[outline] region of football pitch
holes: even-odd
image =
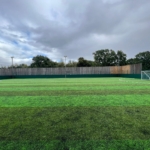
[[[78,150],[150,150],[150,81],[140,80],[141,79],[118,78],[64,78],[54,79],[51,78],[47,79],[18,79],[0,80],[0,150]]]

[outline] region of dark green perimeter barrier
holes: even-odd
[[[0,76],[0,79],[9,79],[13,77],[10,76]]]
[[[67,73],[66,78],[83,78],[98,77],[118,77],[133,78],[141,78],[141,74],[84,74],[78,75],[80,74],[76,75],[68,75]],[[19,78],[65,78],[65,75],[15,75],[13,76],[0,76],[0,79],[4,79]]]
[[[132,78],[141,78],[141,74],[120,74],[119,77]]]

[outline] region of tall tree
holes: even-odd
[[[28,65],[26,64],[21,64],[16,67],[17,68],[28,68]]]
[[[86,60],[82,57],[81,56],[78,60],[77,67],[90,67],[92,65],[87,61],[89,60]]]
[[[136,59],[137,58],[131,58],[127,60],[126,63],[129,64],[134,64],[138,63]]]
[[[117,56],[114,50],[104,49],[100,49],[102,50],[98,50],[94,53],[93,53],[96,64],[100,65],[101,66],[113,66],[117,64]]]
[[[87,61],[90,65],[91,66],[95,67],[93,66],[99,66],[94,62],[96,61],[87,60]]]
[[[33,59],[33,64],[32,62],[31,67],[35,67],[34,68],[36,67],[38,68],[45,67],[55,67],[57,64],[51,60],[47,57],[45,56],[38,55],[34,57],[33,57],[32,61]]]
[[[64,67],[65,65],[64,61],[63,60],[62,58],[60,61],[60,62],[57,63],[57,67]]]
[[[66,65],[68,67],[76,67],[77,66],[77,62],[73,61],[70,60]]]
[[[120,66],[126,65],[127,64],[126,59],[127,61],[127,56],[123,51],[119,50],[118,50],[116,54],[117,56],[117,64]]]
[[[150,70],[150,51],[144,51],[146,52],[141,52],[139,53],[135,56],[137,64],[138,63],[142,63],[142,69],[145,70]]]

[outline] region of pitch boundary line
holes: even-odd
[[[142,81],[140,82],[133,81],[131,80],[119,79],[119,81],[124,82],[130,83],[128,82],[133,83],[144,84],[148,84],[149,86],[150,83],[143,83]]]

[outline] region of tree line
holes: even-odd
[[[116,53],[114,50],[108,49],[100,49],[102,50],[98,50],[93,53],[94,59],[94,61],[88,60],[83,57],[80,57],[79,56],[78,61],[68,61],[65,65],[65,62],[64,61],[58,62],[53,61],[47,57],[46,56],[38,55],[32,58],[32,62],[30,65],[22,64],[18,65],[14,65],[13,67],[18,68],[39,68],[58,67],[64,67],[66,64],[66,67],[84,67],[103,66],[121,66],[125,65],[132,64],[142,63],[143,70],[147,70],[150,69],[150,51],[141,52],[134,56],[136,57],[128,59],[127,60],[127,56],[122,50],[118,50]],[[12,67],[11,65],[10,67]]]

